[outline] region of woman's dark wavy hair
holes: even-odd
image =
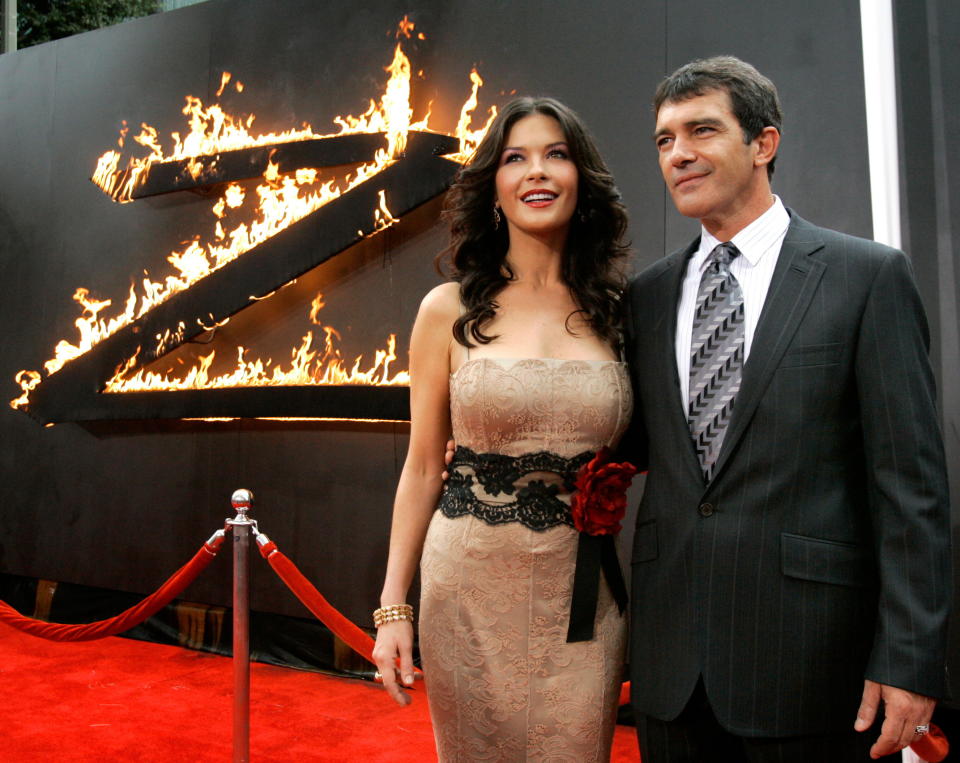
[[[506,223],[494,227],[495,178],[505,140],[514,123],[531,114],[545,114],[559,122],[578,173],[578,204],[571,221],[562,262],[562,276],[579,310],[599,337],[616,348],[621,326],[621,295],[625,282],[620,262],[629,251],[624,239],[627,227],[627,215],[614,181],[582,120],[570,109],[553,98],[522,97],[509,102],[495,119],[468,164],[461,169],[445,198],[443,216],[450,229],[450,245],[435,258],[439,271],[444,263],[452,266],[451,278],[459,283],[464,312],[454,324],[453,335],[465,347],[488,343],[497,337],[483,333],[483,327],[492,320],[498,307],[495,298],[514,276],[505,260],[509,243]]]

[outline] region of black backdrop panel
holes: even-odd
[[[938,160],[937,185],[937,259],[939,276],[934,286],[938,290],[939,302],[940,387],[948,462],[951,466],[951,492],[954,509],[953,521],[954,573],[954,616],[950,642],[948,667],[951,675],[960,675],[960,629],[956,620],[960,615],[960,588],[957,584],[957,551],[960,547],[960,246],[960,143],[955,139],[960,132],[960,103],[955,95],[960,92],[960,51],[954,43],[960,33],[960,6],[947,0],[940,0],[935,6],[938,12],[930,31],[938,38],[937,85],[936,95],[939,108],[932,117],[938,120],[942,130],[934,146],[934,160]],[[953,705],[957,705],[960,701],[954,688]]]
[[[773,189],[789,207],[810,221],[856,235],[871,237],[867,150],[859,10],[858,2],[757,3],[745,0],[709,4],[700,0],[678,0],[666,3],[667,67],[669,71],[692,59],[731,53],[753,64],[777,85],[784,113],[783,135],[773,179]],[[679,247],[698,231],[696,223],[681,217],[671,205],[667,205],[667,248]]]
[[[916,277],[927,308],[932,337],[931,356],[938,379],[953,507],[953,549],[960,548],[960,427],[960,257],[956,251],[960,237],[960,218],[956,210],[960,192],[960,146],[954,138],[960,128],[960,106],[955,95],[960,87],[960,52],[954,43],[960,33],[960,6],[948,0],[933,0],[921,5],[903,0],[894,3],[897,52],[898,95],[900,106],[901,186],[905,247],[912,255]],[[950,636],[948,670],[955,676],[960,670],[960,629],[955,625],[960,608],[960,586],[954,586],[954,624]]]
[[[407,12],[427,38],[403,42],[414,68],[413,100],[417,117],[431,101],[436,126],[452,130],[469,89],[469,70],[475,64],[485,81],[478,114],[518,93],[552,94],[579,110],[596,135],[630,210],[638,267],[685,240],[694,226],[678,218],[666,200],[652,145],[651,91],[666,70],[691,57],[729,51],[751,60],[778,82],[788,114],[776,187],[787,203],[821,224],[870,234],[857,0],[812,0],[803,4],[680,2],[439,2],[316,3],[305,0],[216,0],[0,57],[0,277],[0,314],[7,338],[0,346],[0,379],[14,398],[13,376],[21,368],[39,368],[59,338],[75,339],[73,289],[82,285],[121,304],[132,281],[146,268],[155,278],[168,271],[164,260],[185,238],[210,227],[212,198],[185,192],[117,206],[88,181],[97,157],[114,143],[121,120],[154,125],[162,136],[183,128],[182,99],[189,93],[209,102],[225,69],[245,84],[242,94],[228,88],[220,101],[232,113],[257,113],[254,131],[310,124],[318,131],[331,131],[334,115],[360,112],[381,93],[399,19]],[[90,431],[68,424],[44,429],[20,412],[0,412],[0,571],[146,593],[191,555],[229,513],[229,494],[239,486],[255,491],[260,525],[334,604],[362,623],[378,598],[386,553],[393,492],[406,449],[406,425],[256,423],[156,425]],[[407,335],[421,297],[437,281],[431,258],[445,243],[434,202],[393,228],[326,263],[279,297],[226,326],[215,339],[218,352],[262,342],[276,358],[278,336],[301,335],[312,294],[324,292],[323,321],[341,330],[345,349],[359,354],[395,330],[405,362]],[[254,562],[253,607],[298,616],[303,611],[263,564]],[[229,601],[229,564],[222,559],[189,589],[190,598],[223,605]]]

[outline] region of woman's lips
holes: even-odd
[[[552,204],[559,195],[555,192],[544,190],[533,190],[525,193],[521,196],[521,200],[527,205],[535,207],[543,207]]]

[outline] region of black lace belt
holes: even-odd
[[[465,446],[457,446],[448,468],[449,476],[437,507],[445,517],[456,518],[470,514],[492,526],[516,522],[536,531],[542,531],[560,525],[574,526],[569,504],[559,498],[560,494],[569,495],[575,490],[575,481],[580,470],[595,454],[589,450],[568,459],[545,451],[514,457],[493,453],[477,453]],[[580,533],[573,587],[568,638],[568,642],[592,640],[601,570],[621,613],[625,610],[627,595],[613,537],[609,535],[595,536]]]
[[[558,497],[562,491],[566,495],[572,494],[578,470],[594,455],[588,451],[568,459],[545,451],[514,457],[493,453],[478,453],[459,445],[448,468],[449,478],[437,506],[445,516],[453,518],[471,514],[489,524],[495,525],[517,522],[531,529],[541,531],[563,524],[573,526],[569,505]],[[491,499],[486,501],[478,491]]]

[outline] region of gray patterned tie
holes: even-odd
[[[729,269],[730,262],[741,253],[731,242],[718,244],[711,253],[699,287],[693,324],[689,386],[689,425],[705,479],[709,482],[720,451],[737,392],[740,387],[744,353],[744,312],[742,291],[738,282]]]

